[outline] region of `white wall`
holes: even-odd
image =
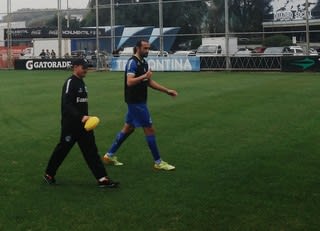
[[[47,38],[45,39],[34,39],[33,42],[34,53],[33,56],[39,56],[43,48],[45,51],[47,48],[51,52],[52,48],[54,50],[57,56],[58,56],[58,39],[51,39]],[[62,39],[61,44],[61,55],[63,56],[67,53],[71,54],[71,40],[69,39]]]

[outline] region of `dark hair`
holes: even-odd
[[[149,41],[145,39],[140,39],[142,40],[138,40],[133,50],[134,54],[137,52],[137,48],[140,48],[141,47],[143,42],[149,43]]]

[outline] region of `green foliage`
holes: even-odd
[[[264,15],[265,15],[272,10],[272,7],[270,6],[271,0],[263,0],[265,1],[257,0],[230,0],[229,3],[229,27],[231,31],[236,32],[241,32],[262,31],[262,24]],[[225,31],[224,21],[225,13],[224,15],[225,4],[225,0],[213,0],[209,9],[207,22],[208,26],[209,32],[213,33],[221,33]]]
[[[99,17],[99,25],[104,26],[110,25],[110,0],[99,0],[99,9],[99,13],[98,11]],[[90,9],[87,13],[82,22],[81,22],[83,26],[96,26],[96,8],[95,10],[96,3],[95,5],[96,1],[94,0],[90,0],[88,4],[89,9]],[[108,5],[108,9],[107,7]]]
[[[117,157],[126,164],[121,167],[108,166],[109,176],[122,182],[118,190],[103,190],[95,187],[95,181],[81,155],[79,148],[75,146],[58,171],[57,180],[61,185],[50,187],[42,183],[42,175],[52,150],[59,139],[60,119],[60,97],[62,84],[70,73],[63,71],[0,71],[1,143],[0,167],[1,171],[0,189],[0,230],[9,231],[108,230],[117,231],[142,230],[155,231],[166,230],[170,231],[191,230],[196,231],[213,230],[262,230],[318,231],[319,227],[320,185],[319,103],[320,93],[319,88],[320,80],[318,76],[310,73],[262,73],[232,72],[164,73],[154,72],[153,78],[161,84],[177,89],[179,96],[175,99],[156,91],[149,91],[149,106],[157,132],[157,140],[163,158],[178,167],[175,172],[157,172],[152,169],[152,158],[144,139],[142,129],[137,129],[120,148]],[[113,72],[90,72],[85,80],[89,90],[90,113],[100,117],[101,122],[95,132],[96,140],[102,156],[123,124],[126,107],[123,101],[123,73]]]
[[[288,46],[292,45],[292,41],[288,36],[284,35],[275,35],[273,36],[268,37],[263,41],[263,45],[266,47],[279,46]]]

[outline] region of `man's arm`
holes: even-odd
[[[127,85],[129,86],[133,86],[138,84],[144,81],[149,81],[147,80],[151,79],[152,73],[153,72],[149,71],[144,74],[140,76],[137,77],[136,78],[134,74],[130,73],[127,74]]]
[[[151,79],[149,79],[149,86],[154,89],[165,93],[173,97],[177,96],[178,94],[175,90],[166,88],[167,87],[163,86],[155,81]]]

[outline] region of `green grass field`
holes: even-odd
[[[57,176],[60,186],[51,187],[42,183],[42,176],[50,155],[59,138],[60,118],[60,95],[62,84],[70,73],[65,71],[48,72],[0,71],[0,121],[1,125],[0,186],[0,231],[68,231],[72,230],[83,231],[208,231],[241,230],[272,231],[319,230],[320,204],[320,106],[320,74],[302,73],[228,73],[224,72],[178,73],[154,73],[154,79],[164,85],[177,89],[179,95],[175,100],[156,91],[149,90],[149,106],[157,133],[157,140],[163,159],[177,166],[175,172],[158,172],[152,169],[152,159],[141,130],[137,130],[118,151],[118,158],[126,164],[121,167],[107,167],[110,176],[121,182],[121,187],[115,190],[97,188],[95,180],[89,171],[76,145],[59,170]],[[123,102],[123,73],[93,72],[85,80],[89,90],[90,113],[100,117],[101,122],[95,133],[100,155],[104,153],[123,124],[126,106]]]

